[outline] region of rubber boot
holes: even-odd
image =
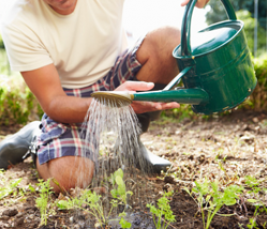
[[[6,138],[2,141],[0,143],[0,169],[8,169],[8,167],[16,164],[23,161],[24,157],[24,156],[28,151],[31,143],[34,137],[40,132],[41,122],[39,121],[35,121],[30,123],[18,131],[18,132],[11,136]]]
[[[139,135],[138,141],[139,147],[139,151],[137,155],[136,156],[137,158],[136,163],[136,167],[140,169],[145,170],[145,172],[155,173],[159,173],[162,171],[166,172],[165,171],[171,166],[171,162],[154,154],[151,153],[144,145],[141,141]],[[138,115],[137,116],[141,125],[142,134],[143,133],[147,131],[150,123],[150,121],[154,120],[154,118],[159,116],[161,112],[148,112],[150,113],[146,113]]]

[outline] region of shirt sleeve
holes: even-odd
[[[1,32],[10,64],[11,70],[21,72],[34,70],[45,66],[49,64],[54,63],[53,62],[48,52],[45,48],[42,42],[38,36],[35,31],[28,27],[20,24],[19,28],[9,25],[1,24]]]

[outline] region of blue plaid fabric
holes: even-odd
[[[53,159],[65,156],[82,156],[92,158],[92,152],[85,150],[86,146],[86,142],[84,140],[86,134],[81,131],[86,129],[86,123],[66,124],[56,122],[44,114],[42,118],[42,131],[35,144],[35,149],[37,149],[37,154],[40,164],[43,164]],[[128,80],[135,80],[136,73],[141,69],[141,64],[136,59],[136,52],[142,41],[140,40],[133,49],[126,50],[124,53],[117,58],[114,65],[108,73],[108,74],[94,84],[84,88],[76,89],[67,89],[63,88],[68,96],[85,97],[90,97],[91,93],[97,91],[109,91],[113,90],[123,83]]]

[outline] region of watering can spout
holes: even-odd
[[[91,96],[103,104],[113,107],[120,107],[129,105],[133,101],[142,101],[165,102],[176,102],[184,104],[197,105],[204,104],[208,103],[209,99],[208,93],[201,89],[193,88],[195,89],[181,89],[166,91],[160,91],[140,92],[136,93],[122,92],[117,91],[106,92],[100,91],[92,93]]]
[[[184,89],[179,89],[167,91],[159,91],[145,92],[141,92],[133,94],[133,100],[138,101],[144,101],[165,102],[175,102],[183,104],[197,105],[204,104],[208,103],[209,99],[209,94],[202,89],[193,88],[195,89],[186,89],[182,88]]]

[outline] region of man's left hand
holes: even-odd
[[[179,108],[180,106],[178,103],[174,102],[167,103],[157,102],[137,101],[133,101],[131,105],[136,114],[138,114],[148,112],[164,110],[168,109]],[[154,87],[154,83],[149,83],[141,81],[127,81],[114,90],[117,91],[126,91],[131,92],[142,91],[146,91],[150,90]]]

